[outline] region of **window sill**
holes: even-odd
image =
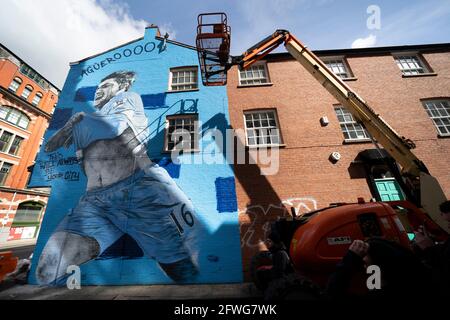
[[[364,139],[352,140],[344,139],[343,143],[344,145],[349,144],[370,143],[372,143],[372,140],[370,139]]]
[[[171,90],[166,91],[167,94],[180,93],[191,92],[195,92],[199,91],[198,87],[197,89],[180,90],[177,91]]]
[[[263,148],[271,149],[272,148],[286,148],[286,145],[284,144],[280,144],[278,145],[264,145],[250,146],[246,145],[246,149],[251,150],[255,150]]]
[[[438,139],[441,139],[450,138],[450,134],[439,134],[437,135]]]
[[[349,77],[347,78],[340,78],[344,81],[355,81],[359,79],[356,77]]]
[[[273,86],[273,83],[262,83],[264,84],[259,84],[243,85],[238,85],[237,88],[241,88],[258,87],[264,87]]]
[[[6,155],[17,159],[20,160],[21,158],[20,156],[14,155],[4,152],[0,151],[1,156],[2,155]]]
[[[402,74],[402,78],[408,78],[423,77],[436,76],[439,74],[435,73],[425,73],[421,74],[411,75],[406,75]]]
[[[3,123],[7,124],[28,134],[31,134],[32,132],[28,130],[18,126],[3,119],[0,119],[0,122]],[[31,121],[30,122],[31,124]]]

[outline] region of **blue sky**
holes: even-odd
[[[171,38],[194,46],[197,18],[198,13],[222,11],[228,14],[229,23],[232,27],[232,54],[238,54],[277,29],[287,29],[312,49],[324,49],[415,44],[450,42],[450,0],[370,0],[221,0],[168,0],[162,1],[136,0],[0,0],[2,8],[0,15],[0,41],[30,64],[51,81],[62,88],[70,62],[79,60],[142,36],[146,25],[153,23],[169,33]],[[366,9],[371,5],[376,5],[380,10],[380,29],[369,29],[366,22],[370,17]],[[26,24],[16,22],[27,20]]]
[[[450,1],[446,0],[415,1],[397,0],[383,1],[371,0],[271,0],[234,0],[224,1],[208,0],[186,1],[180,0],[168,1],[169,4],[149,6],[148,1],[140,0],[128,0],[127,2],[134,16],[162,26],[169,26],[174,33],[178,41],[193,44],[195,38],[196,18],[198,13],[223,11],[227,13],[232,30],[233,39],[237,41],[233,49],[241,51],[257,42],[263,37],[280,28],[289,30],[313,49],[351,48],[354,39],[365,38],[372,34],[377,37],[376,46],[432,43],[441,42],[450,42]],[[365,24],[370,15],[365,11],[371,5],[376,5],[380,8],[381,18],[381,30],[368,30]]]

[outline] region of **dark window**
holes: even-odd
[[[49,86],[45,80],[36,72],[28,66],[24,64],[23,63],[20,69],[20,72],[25,75],[32,80],[33,80],[43,88],[45,89],[49,88]]]
[[[1,152],[5,152],[8,150],[9,144],[13,135],[13,134],[6,131],[3,131],[2,135],[0,137],[0,150]]]
[[[167,117],[168,126],[166,132],[166,151],[178,150],[182,150],[186,151],[198,149],[198,142],[197,125],[198,115],[180,115],[178,116],[173,116]]]
[[[8,153],[12,155],[17,155],[19,151],[20,146],[22,142],[24,139],[20,137],[16,136],[13,141],[9,150]]]
[[[2,186],[4,185],[13,165],[9,163],[6,163],[4,162],[0,169],[0,185]]]
[[[20,204],[16,212],[13,223],[14,226],[39,223],[44,206],[42,204],[34,202],[29,202]]]

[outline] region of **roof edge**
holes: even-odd
[[[396,51],[429,51],[450,50],[450,43],[433,43],[431,44],[408,45],[376,47],[360,48],[334,49],[312,50],[314,54],[319,55],[358,55],[381,54],[389,54]],[[266,56],[266,59],[287,58],[293,57],[287,52],[281,52],[279,53],[272,53]]]
[[[10,54],[17,59],[28,66],[47,82],[54,87],[60,92],[62,91],[60,88],[45,77],[33,67],[28,63],[26,62],[21,58],[13,52],[6,46],[2,43],[0,41],[0,46]]]

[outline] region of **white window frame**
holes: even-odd
[[[28,99],[34,90],[34,88],[30,85],[26,85],[23,91],[22,92],[21,97],[26,100]],[[24,94],[27,92],[29,94]]]
[[[168,91],[171,92],[178,92],[189,91],[198,90],[199,88],[199,78],[198,67],[196,66],[187,66],[185,67],[178,67],[172,68],[170,69],[169,78],[169,84]],[[181,83],[173,84],[174,73],[179,72],[185,72],[187,71],[194,72],[195,74],[195,82],[185,82]],[[184,88],[187,86],[192,86],[192,88]],[[181,87],[182,86],[184,87],[179,89],[178,90],[177,86]]]
[[[0,105],[0,109],[2,107],[6,109],[7,111],[5,119],[0,117],[0,120],[4,121],[23,130],[28,130],[29,126],[30,126],[31,120],[24,112],[19,109],[15,108],[15,107]],[[19,114],[21,114],[20,115],[17,122],[16,123],[9,120],[8,119],[8,118],[11,113],[11,112],[15,112]],[[28,122],[26,127],[25,128],[19,125],[20,122],[22,118],[26,118]]]
[[[269,109],[262,109],[250,110],[244,111],[243,117],[245,130],[246,146],[251,148],[254,147],[272,147],[283,146],[283,140],[281,132],[280,125],[276,108],[271,108]],[[278,138],[278,143],[273,143],[271,138],[271,143],[257,143],[257,138],[260,135],[254,135],[252,136],[249,134],[250,130],[272,130],[276,130],[276,135]],[[271,125],[270,121],[267,126],[259,125],[261,126],[255,126],[254,119],[253,115],[258,114],[260,115],[264,113],[266,114],[273,113],[273,118],[275,121],[275,126]],[[250,138],[254,138],[256,143],[254,144],[250,144]],[[252,127],[248,127],[248,121],[252,121]],[[248,120],[247,117],[248,115],[252,115],[252,120]],[[262,120],[255,120],[257,121],[267,121],[258,117]],[[271,120],[267,116],[266,119]],[[271,137],[275,135],[270,134]]]
[[[238,72],[239,86],[255,86],[271,84],[267,64],[267,62],[263,61],[259,61],[246,70],[242,70],[242,71],[238,69]],[[250,72],[250,70],[253,74],[253,69],[259,67],[262,65],[265,73],[265,77],[253,78],[247,78],[243,79],[241,73],[246,72]],[[243,84],[242,81],[253,81],[252,83],[247,83]],[[255,81],[259,81],[263,80],[263,78],[265,82],[263,82],[255,83]]]
[[[428,100],[422,100],[422,104],[428,115],[433,122],[438,132],[439,136],[450,136],[450,99],[430,99]],[[434,104],[435,110],[430,110],[430,104]],[[442,132],[440,127],[442,127],[446,132]],[[440,104],[439,108],[437,108],[436,104]],[[445,102],[447,106],[443,105],[442,102]]]
[[[33,98],[32,103],[32,105],[37,106],[38,106],[41,101],[43,97],[43,94],[41,92],[37,92]]]
[[[15,93],[16,93],[18,89],[19,89],[23,82],[23,80],[21,78],[17,77],[15,78],[14,78],[9,87],[9,90]]]
[[[346,108],[341,105],[334,105],[334,111],[338,120],[345,142],[360,142],[371,141],[370,136],[366,129],[362,125],[362,124],[356,121],[353,116]],[[351,138],[350,132],[355,132],[357,136],[356,138]],[[358,136],[358,131],[363,131],[363,136]],[[344,121],[339,120],[340,115],[344,116]],[[345,117],[351,117],[351,120],[346,120]],[[342,114],[338,114],[337,110],[341,110]],[[346,138],[346,134],[347,134],[349,138]],[[346,129],[344,131],[343,125]]]
[[[198,114],[181,114],[177,115],[170,115],[166,117],[165,131],[164,136],[164,152],[177,152],[181,151],[186,152],[195,152],[199,151],[199,133],[198,118]],[[194,133],[194,148],[190,147],[191,148],[176,148],[176,143],[173,149],[169,149],[169,142],[170,120],[183,120],[185,119],[189,119],[193,121],[194,130],[193,135]]]
[[[404,52],[400,53],[393,53],[394,60],[401,72],[405,76],[411,76],[430,73],[429,67],[425,62],[423,57],[417,52]],[[416,68],[410,68],[410,62],[406,61],[401,61],[410,58],[416,58],[416,64],[420,67]],[[404,68],[406,66],[409,68]]]
[[[328,57],[323,57],[321,58],[323,62],[327,67],[330,71],[332,71],[335,75],[344,80],[347,79],[353,78],[354,76],[349,66],[345,57],[346,56],[332,56],[330,57],[326,56]],[[327,65],[334,62],[338,62],[342,63],[345,72],[345,77],[342,76],[344,73],[336,73],[334,69]]]
[[[1,151],[0,149],[0,153],[8,154],[9,155],[15,157],[20,157],[20,151],[23,146],[24,141],[26,141],[26,138],[23,136],[9,130],[7,130],[0,128],[0,137],[2,136],[5,131],[8,133],[10,133],[12,135],[10,141],[9,141],[5,150],[6,151]],[[10,151],[13,143],[16,137],[18,137],[22,139],[21,143],[16,154],[11,154]]]

